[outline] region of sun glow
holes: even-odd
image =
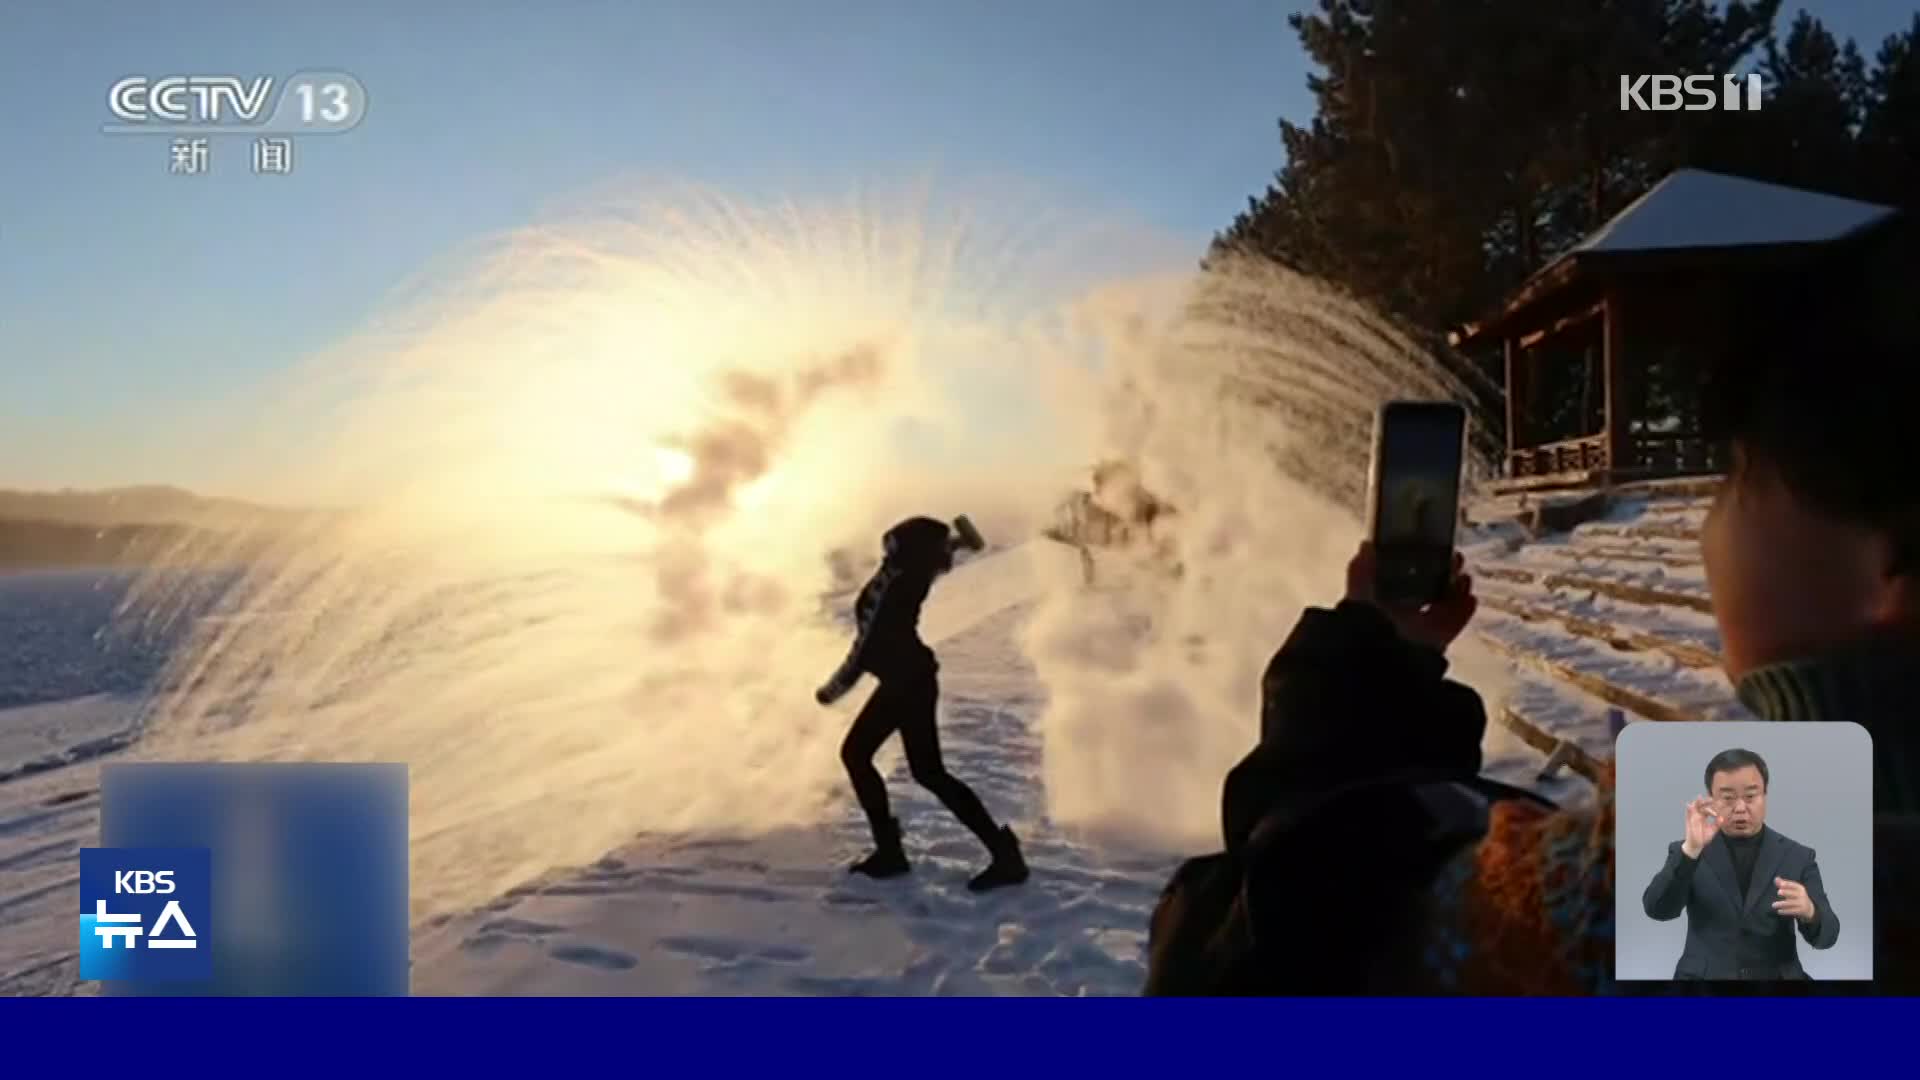
[[[695,465],[693,458],[682,450],[662,447],[654,450],[654,465],[656,476],[656,486],[665,489],[677,487],[689,481],[694,473]]]

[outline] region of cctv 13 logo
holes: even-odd
[[[169,982],[209,980],[212,975],[211,938],[211,861],[208,849],[130,848],[86,848],[80,850],[80,979],[90,981]]]

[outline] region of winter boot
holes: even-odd
[[[875,850],[864,858],[853,863],[849,868],[849,872],[877,879],[885,879],[907,874],[911,868],[903,848],[901,831],[897,818],[890,818],[885,827],[878,831]]]
[[[972,892],[983,892],[1003,886],[1022,884],[1029,879],[1029,871],[1021,851],[1018,840],[1010,828],[1003,826],[999,831],[991,847],[992,861],[987,868],[970,880],[968,887]]]

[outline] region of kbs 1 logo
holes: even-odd
[[[1754,73],[1743,77],[1731,74],[1719,77],[1708,75],[1685,76],[1663,75],[1620,76],[1620,110],[1625,111],[1713,111],[1760,111],[1763,99],[1761,75]]]
[[[86,848],[80,850],[80,979],[90,981],[156,982],[202,981],[212,979],[211,934],[211,861],[208,849],[120,848]]]

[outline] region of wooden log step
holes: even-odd
[[[1676,641],[1650,633],[1616,626],[1606,622],[1538,608],[1510,598],[1484,595],[1479,597],[1480,603],[1526,622],[1554,621],[1575,635],[1604,643],[1621,650],[1658,652],[1689,668],[1714,669],[1721,666],[1721,659],[1711,651],[1694,644]]]
[[[1634,584],[1601,580],[1574,573],[1535,570],[1504,564],[1483,564],[1472,567],[1473,576],[1524,584],[1536,584],[1548,589],[1562,589],[1596,593],[1632,603],[1681,607],[1708,614],[1712,613],[1711,599],[1704,594],[1678,592]]]
[[[1572,558],[1648,562],[1677,568],[1688,569],[1700,567],[1702,560],[1697,554],[1682,554],[1648,548],[1619,547],[1615,546],[1577,544],[1559,548],[1540,547],[1535,550],[1544,551],[1567,551]]]
[[[1595,523],[1583,525],[1576,531],[1580,534],[1626,538],[1654,538],[1697,542],[1700,530],[1688,522],[1644,520],[1625,524],[1607,524]]]
[[[1515,663],[1577,688],[1595,697],[1648,719],[1672,722],[1692,722],[1706,720],[1705,714],[1697,708],[1664,702],[1559,661],[1530,652],[1487,631],[1477,631],[1479,638],[1491,648]]]
[[[1496,713],[1495,720],[1527,745],[1547,756],[1549,764],[1553,764],[1556,757],[1572,771],[1597,785],[1602,775],[1603,763],[1569,740],[1557,737],[1508,705]]]

